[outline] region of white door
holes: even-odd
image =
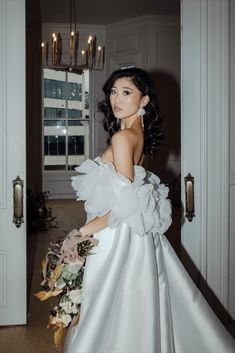
[[[0,324],[5,325],[22,324],[26,323],[26,225],[25,221],[20,227],[21,205],[21,187],[19,182],[15,187],[16,197],[16,224],[18,220],[18,228],[13,221],[13,181],[19,176],[24,182],[24,188],[26,183],[25,176],[25,0],[1,0],[0,3]],[[23,204],[25,205],[25,188],[24,190]]]
[[[229,126],[229,0],[181,0],[181,6],[182,40],[181,44],[182,106],[182,185],[184,185],[184,178],[190,173],[194,178],[194,189],[195,215],[191,222],[186,219],[182,229],[182,241],[184,249],[183,258],[184,262],[188,264],[196,282],[200,281],[196,267],[200,272],[205,281],[227,309],[228,307],[228,262],[229,258],[228,245],[229,234],[228,230],[229,220],[228,212],[229,164],[229,142],[228,138]],[[185,191],[183,187],[182,200],[185,209]]]

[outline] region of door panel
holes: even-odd
[[[26,224],[24,223],[18,228],[13,222],[13,181],[19,175],[25,185],[25,82],[25,0],[2,0],[0,3],[0,78],[0,142],[1,146],[0,151],[0,269],[0,325],[24,324],[26,321]],[[25,206],[25,196],[26,192],[24,192],[23,202]]]
[[[187,0],[181,0],[181,15],[182,35],[181,39],[182,79],[182,183],[184,186],[184,178],[189,172],[195,179],[195,217],[191,222],[185,220],[182,229],[183,259],[193,272],[194,279],[200,287],[205,287],[206,291],[211,292],[228,310],[229,239],[229,198],[229,141],[228,137],[229,123],[229,0],[199,0],[195,1]],[[182,203],[185,204],[185,191],[183,187],[182,198]]]

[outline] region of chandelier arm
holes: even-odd
[[[72,0],[70,0],[70,35],[72,31]]]
[[[75,32],[76,34],[77,29],[77,25],[76,10],[76,5],[75,0],[73,0],[73,6],[74,20]]]

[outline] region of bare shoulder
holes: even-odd
[[[124,175],[132,181],[134,176],[133,171],[133,164],[135,144],[135,140],[133,136],[133,132],[128,129],[124,130],[122,130],[115,133],[112,138],[112,145],[111,143],[113,155],[114,165],[117,171]]]
[[[135,143],[136,145],[137,138],[136,133],[130,129],[125,129],[117,132],[113,135],[111,141],[113,146],[120,143],[124,143],[127,147],[127,145],[134,147]]]

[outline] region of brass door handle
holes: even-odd
[[[194,178],[189,172],[188,175],[184,178],[185,184],[185,206],[186,204],[185,216],[188,220],[190,223],[193,219],[193,217],[195,217],[194,198]]]
[[[23,192],[24,184],[23,179],[22,181],[18,175],[17,178],[13,180],[13,222],[16,226],[18,228],[21,226],[24,221],[23,212]]]

